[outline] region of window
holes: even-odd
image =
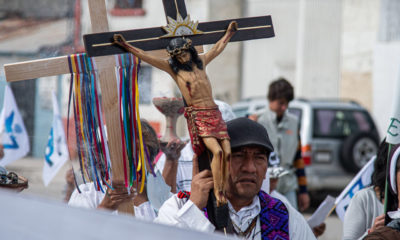
[[[364,111],[350,110],[321,109],[316,109],[314,112],[314,122],[313,126],[314,133],[314,137],[331,138],[343,138],[360,131],[372,131],[374,128],[372,121],[368,114]]]
[[[111,10],[110,14],[114,16],[142,16],[146,13],[145,12],[143,8],[143,0],[115,0],[115,4],[113,9]]]
[[[142,0],[116,0],[115,4],[115,8],[129,9],[130,8],[142,8]]]
[[[294,115],[298,118],[299,126],[299,130],[301,129],[302,117],[302,110],[299,108],[295,108],[291,107],[293,108],[288,108],[289,113],[293,114]]]

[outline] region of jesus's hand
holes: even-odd
[[[114,42],[113,43],[118,45],[124,47],[127,45],[127,41],[126,40],[122,35],[123,34],[114,34],[113,38]]]
[[[227,31],[233,33],[237,31],[238,29],[238,25],[236,21],[232,21],[229,25]]]

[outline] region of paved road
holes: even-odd
[[[70,168],[69,162],[63,166],[63,167],[49,185],[47,188],[43,184],[42,177],[43,159],[24,158],[16,161],[6,167],[10,171],[14,171],[19,174],[25,177],[29,180],[29,188],[20,194],[31,194],[46,198],[51,199],[58,201],[62,201],[64,195],[65,179],[64,179],[66,171]],[[323,240],[340,240],[342,232],[342,224],[336,215],[334,215],[327,218],[326,223],[327,227],[326,232],[318,239]],[[305,218],[308,219],[312,214],[304,214]]]

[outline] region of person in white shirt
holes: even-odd
[[[388,144],[383,140],[379,147],[376,159],[374,163],[374,171],[371,178],[372,182],[370,186],[357,192],[351,200],[344,216],[343,229],[343,240],[363,239],[363,238],[384,226],[384,220],[385,218],[383,201],[384,203],[385,188],[387,163],[388,149]]]
[[[135,217],[149,221],[153,221],[156,216],[156,214],[147,197],[146,191],[140,194],[135,195],[134,193],[135,189],[131,189],[129,193],[123,181],[112,181],[114,190],[103,186],[105,193],[96,190],[93,183],[80,184],[81,194],[75,189],[70,198],[68,204],[69,206],[87,208],[96,208],[105,209],[113,211],[116,211],[119,206],[124,202],[133,201],[135,213]],[[148,149],[151,160],[156,156],[159,151],[159,145],[156,133],[147,121],[142,120],[142,129],[144,141]]]
[[[291,206],[277,199],[271,197],[260,189],[266,174],[269,154],[273,151],[266,129],[261,125],[246,118],[238,118],[227,123],[228,132],[231,139],[232,157],[230,163],[230,172],[227,187],[227,193],[229,212],[228,226],[226,232],[249,239],[304,239],[311,240],[316,238],[302,215]],[[210,191],[213,186],[213,179],[210,170],[196,171],[198,167],[197,159],[193,158],[193,178],[191,186],[191,192],[179,192],[166,201],[160,209],[155,222],[167,224],[200,231],[215,232],[215,227],[208,219],[206,206]]]

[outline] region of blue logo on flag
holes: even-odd
[[[4,148],[7,149],[18,149],[19,147],[19,146],[14,135],[13,136],[13,131],[12,127],[14,119],[14,111],[12,111],[10,115],[6,118],[5,123],[5,129],[7,134],[8,132],[12,144],[4,144]],[[20,127],[19,124],[16,124],[14,128],[14,132],[17,133],[21,133],[22,131],[21,125]]]
[[[53,132],[53,128],[51,128],[49,136],[49,138],[46,151],[47,152],[45,156],[45,159],[47,163],[50,167],[54,164],[53,163],[50,158],[54,151],[54,146],[53,137],[54,139]]]

